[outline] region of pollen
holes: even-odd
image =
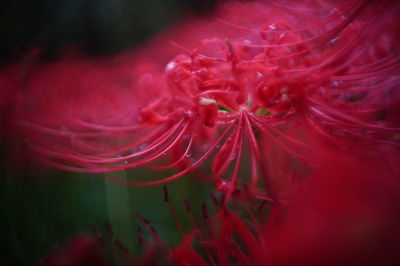
[[[203,97],[200,97],[199,103],[201,104],[199,105],[207,105],[216,104],[217,106],[217,103],[215,99]]]

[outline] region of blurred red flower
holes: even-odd
[[[23,92],[17,101],[21,131],[31,148],[48,164],[65,170],[88,172],[112,172],[141,166],[157,169],[178,168],[177,173],[159,180],[130,181],[114,179],[129,185],[143,186],[161,184],[178,178],[198,168],[207,159],[211,160],[212,173],[200,173],[216,182],[216,187],[230,196],[242,182],[254,193],[259,186],[265,189],[257,197],[270,198],[282,197],[281,192],[294,185],[294,176],[307,176],[309,166],[314,164],[316,151],[325,148],[327,143],[343,149],[350,143],[357,142],[359,147],[374,144],[374,149],[386,145],[399,146],[399,61],[398,56],[399,40],[397,32],[399,4],[393,1],[355,1],[303,1],[287,5],[286,1],[229,2],[221,6],[215,14],[200,21],[188,21],[189,26],[180,26],[167,32],[141,51],[112,58],[90,59],[70,56],[50,64],[38,63],[26,73],[18,85]],[[168,48],[166,38],[173,40],[173,48]],[[174,59],[170,59],[177,49],[182,51]]]

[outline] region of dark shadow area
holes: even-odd
[[[36,47],[43,49],[45,59],[52,59],[61,53],[65,44],[73,44],[89,55],[113,54],[141,44],[147,39],[177,20],[188,14],[195,14],[199,15],[207,13],[215,5],[218,0],[39,0],[35,1],[27,0],[2,0],[0,4],[0,64],[22,59],[27,52]]]

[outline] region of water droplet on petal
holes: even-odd
[[[175,68],[177,64],[175,64],[177,63],[173,61],[169,63],[166,65],[165,71],[167,72],[170,71]]]
[[[186,115],[190,118],[194,117],[193,116],[193,111],[189,110],[187,110],[184,112],[185,114]]]
[[[146,148],[147,146],[147,144],[143,144],[139,146],[139,150],[142,150]]]
[[[229,181],[224,179],[220,179],[220,181],[219,179],[216,185],[218,190],[225,193],[230,191],[231,189],[232,183]]]
[[[332,44],[336,42],[340,37],[341,36],[337,36],[333,38],[330,40],[330,44],[331,42]]]
[[[336,80],[332,81],[331,80],[331,85],[336,87],[340,85],[340,82]]]

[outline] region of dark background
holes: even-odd
[[[115,53],[133,47],[137,45],[175,21],[190,13],[199,15],[206,14],[215,4],[219,0],[0,0],[0,64],[15,60],[19,60],[33,47],[40,47],[44,49],[46,59],[53,59],[59,54],[64,44],[69,43],[77,44],[89,55],[95,55]]]

